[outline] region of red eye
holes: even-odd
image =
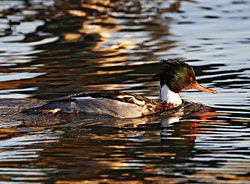
[[[192,76],[190,76],[189,79],[189,81],[193,82],[192,81],[194,80]]]

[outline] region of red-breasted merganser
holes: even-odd
[[[206,92],[217,93],[216,91],[202,86],[196,81],[195,73],[192,67],[185,63],[183,59],[176,58],[178,59],[171,59],[162,61],[163,65],[161,72],[157,75],[160,80],[160,100],[155,100],[149,99],[143,96],[117,91],[103,91],[87,92],[83,92],[65,97],[58,100],[52,101],[40,107],[34,108],[33,111],[38,112],[50,112],[54,113],[58,112],[69,113],[76,113],[81,112],[85,113],[102,114],[120,118],[134,118],[157,113],[175,108],[182,104],[182,100],[179,94],[180,92],[188,89],[193,88]]]

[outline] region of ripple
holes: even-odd
[[[249,5],[249,1],[212,1],[208,4],[188,1],[77,1],[36,1],[0,1],[0,96],[1,100],[0,161],[0,181],[5,182],[49,182],[66,183],[70,181],[81,182],[126,182],[137,183],[142,181],[172,183],[247,183],[249,170],[249,91]],[[160,67],[160,59],[183,57],[195,68],[198,80],[202,85],[216,89],[219,93],[215,95],[191,90],[182,93],[184,99],[210,105],[209,112],[186,113],[184,108],[178,115],[169,117],[165,114],[137,119],[118,119],[81,115],[29,115],[19,114],[20,110],[38,103],[44,103],[41,99],[49,100],[87,89],[123,90],[157,99],[159,94],[159,82],[153,77]],[[26,104],[17,98],[25,98]],[[15,98],[8,101],[4,98]],[[27,131],[17,131],[21,128]]]
[[[33,78],[44,74],[42,73],[38,74],[40,73],[14,73],[2,74],[4,73],[0,74],[0,80],[1,82],[6,81],[10,81],[17,80],[26,79]]]

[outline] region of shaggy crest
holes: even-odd
[[[183,58],[176,58],[174,59],[162,60],[162,67],[161,71],[158,75],[159,79],[160,77],[160,83],[162,87],[165,84],[167,84],[170,89],[171,90],[176,93],[178,93],[183,90],[186,89],[188,89],[192,83],[196,81],[195,77],[195,73],[192,67],[185,63]]]

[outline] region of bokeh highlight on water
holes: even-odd
[[[247,0],[195,1],[183,1],[179,0],[165,1],[156,0],[150,1],[133,1],[57,0],[8,0],[2,0],[0,4],[0,117],[0,181],[50,183],[85,182],[128,183],[196,183],[249,183],[250,160],[249,155],[250,140],[249,115],[249,86],[250,72],[249,55],[250,4]],[[18,114],[10,115],[21,106],[33,104],[89,89],[120,90],[144,95],[150,98],[159,98],[159,83],[154,76],[160,67],[160,59],[183,57],[187,59],[189,64],[195,66],[198,81],[205,86],[218,90],[219,94],[215,95],[191,90],[182,93],[183,98],[209,105],[214,110],[189,115],[161,116],[146,117],[132,120],[123,120],[100,117],[73,116],[55,117],[26,117]]]

